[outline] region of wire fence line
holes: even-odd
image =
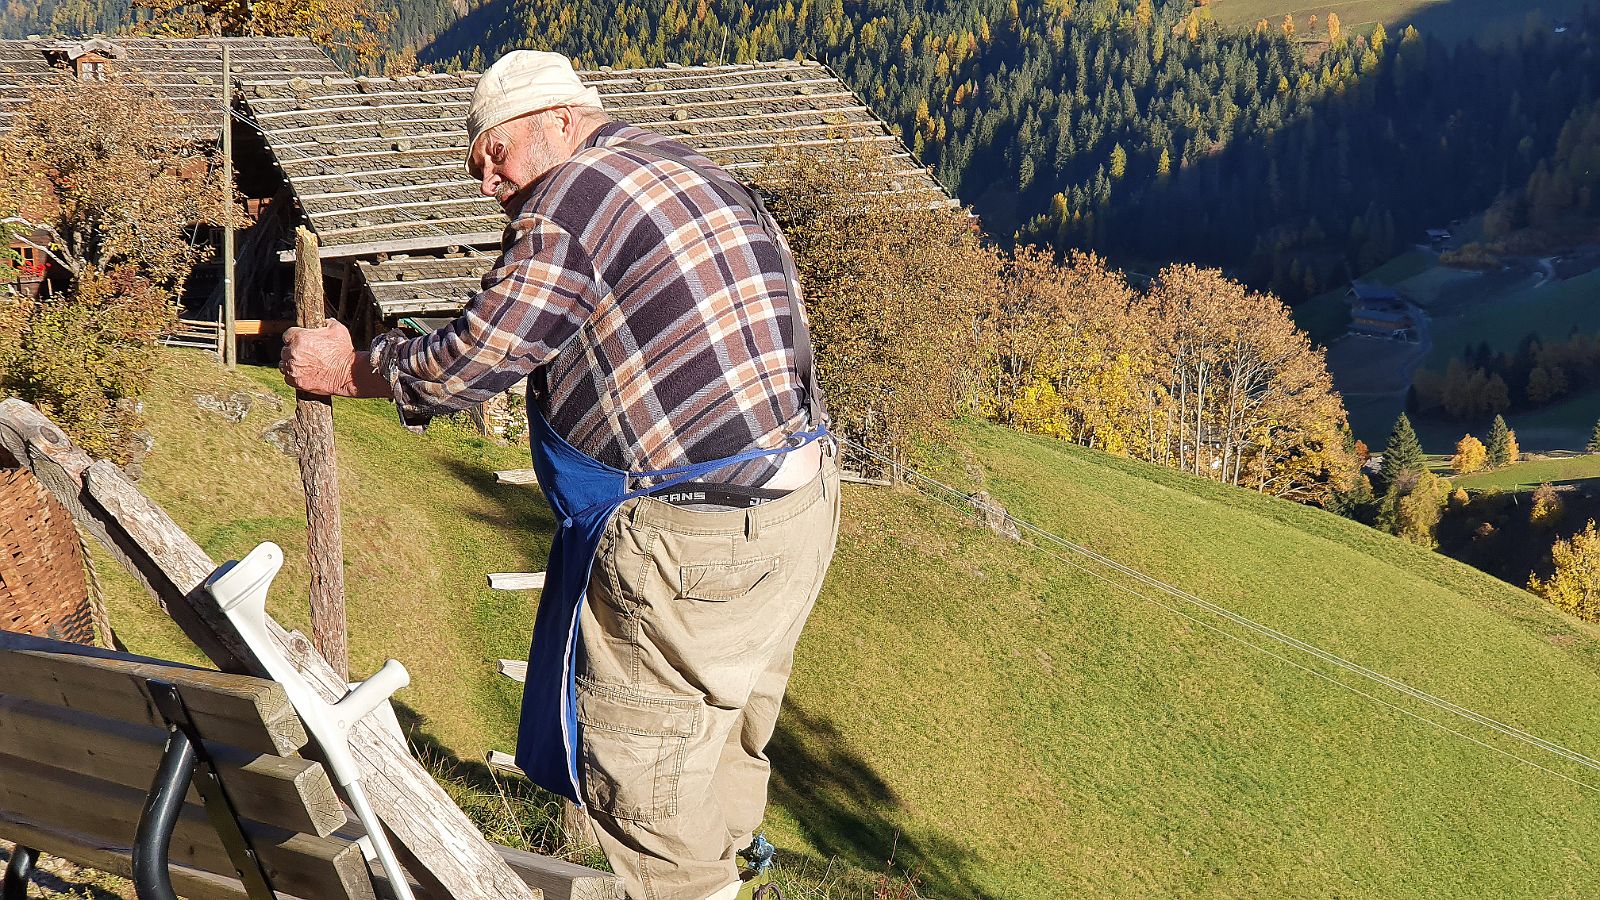
[[[1205,620],[1154,594],[1163,594],[1245,629],[1249,632],[1453,716],[1583,768],[1600,773],[1600,760],[1437,696],[1273,628],[1062,537],[993,505],[911,468],[848,438],[840,438],[840,443],[901,475],[903,480],[924,495],[966,514],[977,510],[1013,523],[1024,537],[1019,541],[1111,587],[1175,614],[1189,622],[1380,705],[1496,753],[1600,795],[1600,786],[1554,769],[1537,761],[1487,742],[1436,719],[1359,688],[1277,650]],[[1072,556],[1131,579],[1155,592],[1149,594],[1086,565]]]

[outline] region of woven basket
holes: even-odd
[[[69,514],[27,470],[0,468],[0,629],[69,641],[93,643],[94,635],[88,589],[80,543]]]

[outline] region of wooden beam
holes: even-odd
[[[875,486],[890,486],[893,481],[886,479],[872,478],[855,473],[841,470],[839,477],[841,482]]]
[[[527,669],[527,662],[522,660],[501,659],[497,660],[497,669],[498,673],[518,682],[525,682]]]
[[[487,576],[488,587],[498,590],[541,590],[545,583],[545,572],[537,573],[492,573]]]
[[[545,900],[625,900],[623,883],[617,876],[551,857],[490,843],[490,847],[538,898]],[[431,900],[438,897],[437,892],[425,884],[413,883],[413,890],[421,900]],[[352,817],[340,834],[351,836],[365,835],[365,829]],[[509,774],[522,775],[513,765]],[[380,893],[387,887],[386,882],[379,882]]]
[[[501,470],[495,472],[496,482],[502,484],[525,485],[538,485],[536,469],[528,469]]]
[[[486,755],[486,764],[495,771],[518,777],[526,777],[525,773],[515,763],[514,757],[510,754],[495,750],[490,750]]]
[[[314,644],[336,673],[348,682],[348,647],[345,602],[340,494],[333,431],[332,397],[296,391],[295,428],[299,441],[299,463],[305,499],[310,576],[310,611]],[[296,253],[294,295],[299,328],[318,329],[325,327],[326,303],[317,240],[310,230],[302,226],[296,229]]]
[[[288,320],[237,319],[235,323],[235,334],[240,337],[258,337],[282,335],[293,323]]]
[[[433,250],[453,246],[493,247],[498,248],[503,231],[443,234],[360,243],[338,244],[323,246],[319,251],[322,259],[344,258],[421,250]],[[282,250],[278,255],[281,262],[291,263],[295,261],[295,252]],[[383,227],[400,227],[416,223],[395,223]]]
[[[32,470],[73,515],[75,520],[102,541],[144,584],[198,646],[219,665],[262,678],[266,672],[201,585],[216,566],[195,542],[109,462],[94,463],[31,405],[12,399],[0,402],[0,445]],[[485,842],[478,830],[412,755],[405,735],[388,720],[369,716],[357,722],[351,732],[351,748],[362,771],[364,787],[375,810],[401,846],[420,859],[456,900],[535,900],[526,885]],[[348,694],[348,683],[339,678],[302,635],[286,631],[269,617],[268,631],[309,682],[329,702]]]

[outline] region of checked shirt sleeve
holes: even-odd
[[[482,282],[482,288],[453,322],[429,335],[408,339],[398,330],[380,336],[371,347],[371,364],[388,382],[404,423],[411,426],[423,425],[430,416],[457,411],[495,396],[555,357],[560,348],[578,331],[606,290],[598,280],[591,259],[569,232],[547,218],[535,215],[517,223],[518,237]]]

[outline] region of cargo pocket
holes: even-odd
[[[777,555],[737,563],[684,566],[680,567],[680,597],[705,601],[722,602],[738,599],[749,595],[765,584],[778,582],[781,574],[781,560]]]
[[[652,695],[580,678],[577,689],[577,717],[582,726],[582,751],[585,801],[612,817],[647,822],[677,814],[679,786],[688,739],[694,735],[700,720],[700,698]]]

